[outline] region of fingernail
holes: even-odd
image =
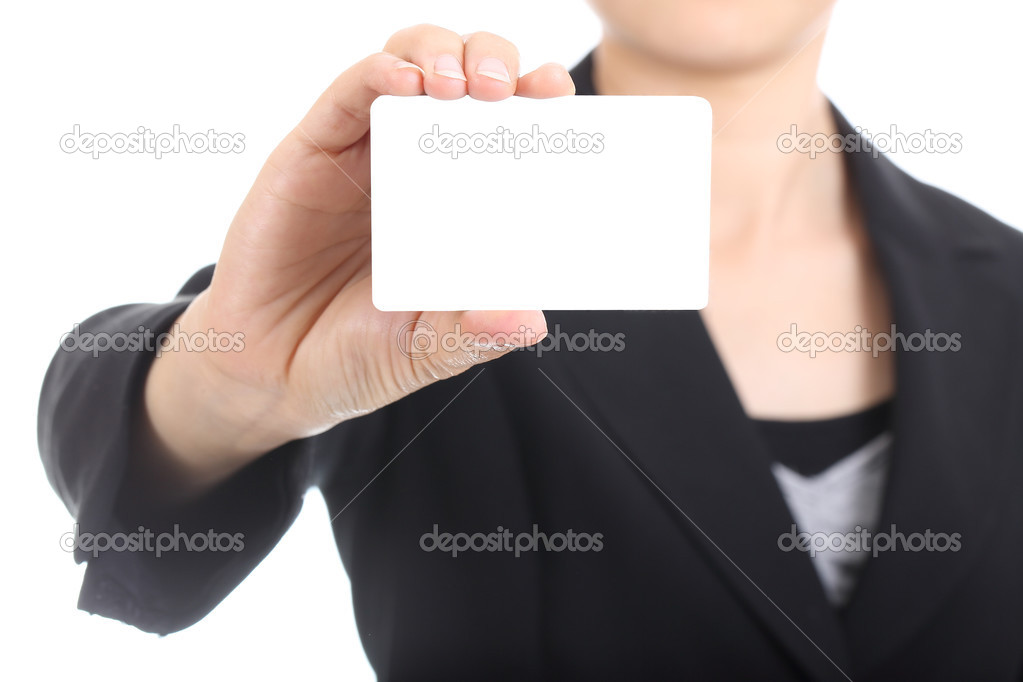
[[[461,64],[453,55],[447,54],[443,54],[438,57],[434,66],[434,73],[438,75],[459,80],[466,81]]]
[[[425,72],[422,68],[415,64],[410,62],[402,61],[395,64],[395,69],[414,69],[418,70],[421,74],[425,76]]]
[[[479,62],[476,71],[477,74],[503,82],[507,84],[511,84],[508,68],[501,60],[494,58],[485,58]]]

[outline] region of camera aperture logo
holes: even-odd
[[[455,324],[454,330],[440,333],[430,324],[422,320],[414,320],[404,324],[398,331],[396,340],[399,353],[412,360],[423,360],[438,352],[453,353],[459,351],[477,359],[486,351],[523,350],[531,349],[539,359],[545,353],[562,351],[573,352],[621,352],[625,350],[626,342],[625,332],[612,333],[593,330],[565,332],[557,322],[542,339],[534,330],[521,325],[516,331],[505,333],[472,333],[464,331],[459,323]]]
[[[426,154],[439,153],[454,159],[467,154],[511,154],[516,160],[527,154],[563,154],[598,154],[604,152],[605,142],[604,133],[577,132],[573,129],[550,133],[541,131],[539,124],[533,124],[529,132],[516,132],[500,125],[490,132],[457,133],[441,132],[438,124],[434,124],[431,131],[419,137],[419,149]]]

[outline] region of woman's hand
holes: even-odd
[[[438,352],[421,359],[409,359],[398,332],[420,319],[442,335],[459,327],[463,334],[510,334],[516,345],[532,345],[547,332],[541,311],[379,312],[371,303],[370,105],[379,95],[428,96],[446,100],[466,96],[493,102],[514,95],[543,98],[574,94],[574,86],[565,68],[551,63],[520,77],[516,46],[497,36],[482,32],[463,37],[441,27],[422,25],[396,32],[380,53],[369,56],[340,75],[268,159],[232,222],[210,287],[197,297],[179,319],[181,333],[244,333],[244,350],[237,352],[167,352],[155,361],[146,382],[144,438],[196,480],[216,480],[286,441],[318,434],[345,420],[375,410],[425,386],[507,353],[503,350]],[[443,240],[444,215],[422,216]]]

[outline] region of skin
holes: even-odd
[[[858,412],[894,395],[893,353],[845,352],[810,355],[779,352],[776,339],[792,325],[810,332],[851,332],[859,325],[874,332],[887,331],[892,321],[887,291],[839,154],[781,154],[776,139],[795,123],[799,131],[837,133],[828,103],[816,84],[816,72],[834,0],[647,0],[590,0],[604,22],[605,34],[596,54],[594,82],[600,94],[696,94],[710,100],[714,113],[710,302],[701,315],[748,416],[784,420],[820,419]]]
[[[186,501],[284,442],[314,435],[510,351],[438,353],[424,360],[408,360],[394,342],[402,325],[420,316],[442,334],[459,323],[464,332],[509,333],[518,345],[534,344],[547,330],[541,311],[379,312],[370,303],[369,106],[381,94],[495,101],[514,95],[540,98],[571,95],[575,89],[564,67],[550,63],[519,77],[517,48],[498,36],[483,32],[464,37],[440,27],[421,25],[397,32],[383,48],[341,74],[270,156],[230,226],[211,286],[177,320],[183,333],[222,330],[245,333],[245,350],[239,353],[166,353],[154,361],[145,385],[144,408],[136,433],[139,455],[131,462],[132,489],[149,500]],[[891,321],[885,292],[838,155],[781,154],[775,139],[795,122],[800,130],[834,132],[834,123],[814,79],[831,3],[818,0],[658,0],[654,1],[592,0],[606,27],[596,55],[595,82],[601,94],[698,94],[710,100],[716,116],[712,184],[711,304],[701,314],[744,406],[751,416],[792,419],[832,416],[868,407],[893,393],[891,358],[852,353],[817,356],[779,352],[775,339],[794,322],[809,331],[848,331],[858,324],[880,330]],[[536,332],[528,338],[513,335],[520,325]]]

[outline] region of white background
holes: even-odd
[[[35,416],[40,380],[62,334],[94,311],[125,302],[167,300],[194,270],[215,260],[227,225],[266,155],[339,71],[382,45],[397,28],[424,21],[444,25],[462,33],[486,28],[518,43],[525,71],[549,60],[573,64],[599,39],[599,24],[582,1],[454,2],[379,2],[197,3],[23,3],[5,7],[0,33],[2,80],[3,334],[3,425],[6,448],[0,460],[3,610],[0,614],[0,677],[7,679],[153,680],[311,678],[372,679],[354,628],[348,583],[332,541],[326,508],[318,494],[310,492],[301,519],[269,558],[208,619],[164,640],[74,609],[82,571],[57,543],[73,522],[47,484],[36,451]],[[1012,225],[1022,226],[1019,117],[1021,73],[1020,4],[1004,0],[924,1],[843,0],[836,11],[821,73],[822,85],[852,122],[878,132],[895,122],[901,130],[960,132],[964,148],[959,154],[897,155],[894,160],[921,178],[954,192]],[[142,155],[107,155],[98,159],[60,152],[57,141],[77,123],[91,132],[123,132],[143,125],[153,130],[244,132],[246,151],[239,155],[176,155],[158,160]]]

